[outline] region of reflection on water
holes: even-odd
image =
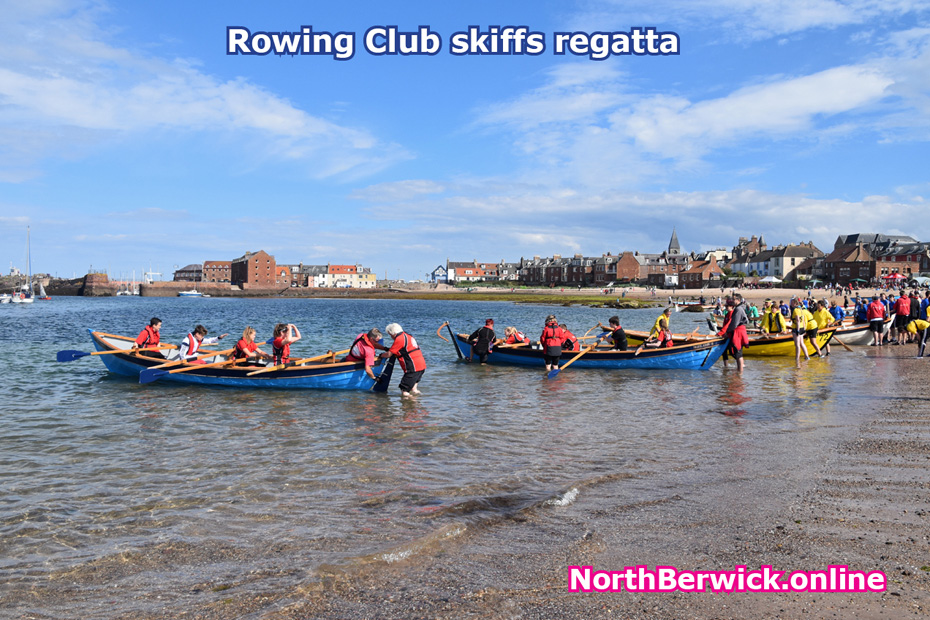
[[[0,313],[0,339],[6,351],[0,362],[0,397],[6,410],[0,421],[0,580],[0,594],[13,595],[13,609],[37,608],[28,592],[65,573],[82,591],[83,615],[151,612],[149,570],[172,592],[187,592],[199,584],[258,569],[268,576],[253,587],[297,585],[321,565],[338,566],[431,546],[446,537],[529,506],[560,506],[600,480],[638,478],[629,493],[649,493],[647,472],[686,467],[724,448],[744,457],[764,449],[772,432],[794,433],[810,426],[840,424],[863,393],[881,395],[884,378],[894,374],[894,360],[838,354],[794,368],[794,360],[748,359],[744,374],[716,367],[708,371],[614,372],[568,368],[551,382],[542,371],[458,363],[453,346],[433,336],[437,325],[449,319],[456,331],[471,331],[487,317],[534,333],[551,308],[488,303],[292,300],[73,299]],[[284,319],[297,324],[305,335],[294,355],[344,348],[358,332],[396,320],[419,339],[429,365],[417,399],[400,400],[395,385],[390,394],[213,389],[158,383],[147,385],[109,375],[94,357],[62,365],[52,361],[59,348],[89,349],[86,327],[133,335],[155,314],[165,320],[164,339],[177,342],[196,322],[233,333],[245,324],[269,326]],[[557,315],[580,332],[615,313],[591,308],[559,308]],[[624,326],[648,329],[659,310],[619,312]],[[95,579],[113,578],[118,566],[122,595],[117,599],[91,588]],[[676,314],[675,330],[688,332],[703,321]],[[301,557],[300,571],[285,558]]]
[[[724,415],[734,417],[739,417],[745,415],[748,411],[742,406],[753,399],[745,393],[745,384],[743,378],[742,373],[736,373],[726,372],[723,382],[723,392],[719,399],[723,408],[720,412]]]

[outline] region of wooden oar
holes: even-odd
[[[177,360],[150,367],[146,370],[153,370],[176,366],[182,364],[186,361],[188,362],[212,357],[228,355],[236,349],[232,348],[224,351],[212,352],[192,358],[188,360]]]
[[[835,329],[831,336],[831,340],[828,340],[826,344],[828,344],[832,341],[835,341],[845,348],[848,352],[855,352],[850,347],[836,336],[836,332]]]
[[[347,349],[337,352],[329,351],[325,354],[320,355],[308,358],[299,359],[292,362],[270,366],[249,373],[245,376],[253,376],[255,375],[282,369],[289,367],[300,366],[310,362],[316,361],[330,357],[334,358],[337,356],[347,354],[351,349]]]
[[[388,390],[396,359],[396,356],[391,356],[374,384],[370,389],[373,392],[384,393]]]
[[[175,345],[161,345],[154,347],[123,349],[105,351],[91,352],[86,352],[74,350],[63,350],[58,352],[56,358],[58,362],[68,362],[88,356],[124,353],[128,354],[145,351],[152,351],[175,348]]]
[[[146,384],[157,380],[162,377],[167,375],[185,372],[197,369],[200,369],[230,365],[246,360],[246,358],[238,358],[240,359],[226,360],[209,364],[195,364],[186,367],[174,369],[169,371],[148,369],[144,370],[140,373],[140,384]]]
[[[561,370],[569,366],[585,354],[593,349],[597,346],[597,342],[593,345],[590,345],[584,349],[577,355],[570,360],[559,368],[556,368],[550,371],[547,375],[548,379],[552,379],[558,375]]]
[[[581,339],[586,339],[591,331],[598,328],[598,326],[596,325],[585,332]]]
[[[437,328],[437,336],[445,341],[451,342],[439,333],[443,327],[447,328],[453,344],[456,350],[457,355],[460,360],[464,358],[464,357],[459,347],[457,342],[455,342],[455,336],[448,321],[446,321]]]

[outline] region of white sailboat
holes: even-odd
[[[14,294],[12,301],[13,303],[30,304],[34,302],[35,298],[33,288],[31,272],[30,236],[30,229],[27,225],[27,282],[22,285],[18,295]]]

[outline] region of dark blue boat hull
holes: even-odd
[[[634,348],[627,351],[618,351],[610,349],[600,349],[588,352],[572,364],[572,368],[629,369],[671,369],[708,370],[723,353],[728,341],[721,339],[714,339],[697,343],[659,349],[651,348],[643,349],[639,355],[634,355]],[[495,348],[488,356],[487,363],[496,364],[544,367],[545,363],[542,351],[525,346],[511,348]],[[471,355],[471,347],[467,342],[467,335],[458,334],[455,343],[466,358]],[[564,364],[579,354],[574,351],[566,351],[561,354],[561,363]]]

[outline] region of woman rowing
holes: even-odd
[[[522,332],[520,332],[515,326],[508,326],[504,331],[505,338],[498,342],[499,345],[513,345],[526,344],[530,343],[530,339]]]
[[[276,365],[285,364],[289,361],[290,351],[290,345],[300,340],[301,336],[299,331],[295,325],[279,323],[274,328],[272,344],[273,362]]]
[[[258,346],[255,342],[256,331],[252,326],[247,326],[244,330],[241,338],[237,343],[229,359],[236,360],[245,360],[244,364],[254,364],[260,360],[271,360],[272,356],[258,348]]]

